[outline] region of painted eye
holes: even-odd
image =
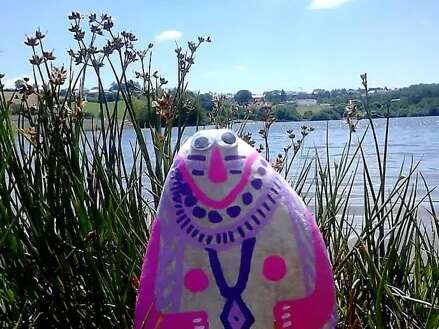
[[[195,138],[192,144],[195,149],[199,150],[203,150],[207,149],[210,145],[210,142],[208,138],[203,136],[201,136]]]
[[[232,145],[235,144],[236,140],[236,136],[231,132],[226,132],[222,134],[221,138],[224,143],[228,145]]]

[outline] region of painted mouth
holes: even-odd
[[[229,192],[223,199],[217,200],[210,198],[197,184],[193,178],[190,172],[186,166],[184,159],[180,156],[179,161],[178,168],[182,175],[183,179],[190,187],[195,196],[200,202],[209,207],[216,209],[222,209],[227,207],[234,202],[238,195],[241,193],[248,183],[252,172],[252,166],[254,162],[258,159],[259,155],[256,151],[249,156],[247,158],[242,169],[242,174],[238,182],[231,188]]]

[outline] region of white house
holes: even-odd
[[[297,99],[296,102],[297,105],[302,106],[310,106],[317,105],[317,100],[315,99]]]
[[[253,102],[256,103],[264,103],[265,99],[264,100],[264,95],[262,94],[252,94]]]

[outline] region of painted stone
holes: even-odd
[[[335,289],[331,268],[323,240],[311,213],[293,190],[267,163],[254,149],[236,136],[231,130],[206,130],[198,132],[184,144],[174,162],[167,179],[145,256],[140,282],[135,314],[135,328],[158,329],[272,329],[309,329],[334,328],[336,321]]]

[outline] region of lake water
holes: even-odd
[[[439,117],[420,117],[418,118],[395,118],[390,120],[389,148],[387,172],[388,184],[387,190],[398,178],[402,163],[406,163],[406,173],[412,158],[415,162],[420,161],[418,169],[425,177],[430,188],[439,185]],[[301,125],[313,126],[314,130],[306,139],[304,146],[295,168],[299,168],[305,157],[313,157],[316,151],[325,156],[326,140],[326,132],[328,128],[330,153],[333,158],[331,162],[336,161],[340,156],[344,147],[348,140],[349,130],[344,121],[315,121],[311,122],[275,122],[270,130],[270,153],[273,160],[279,153],[283,153],[283,149],[289,141],[286,131],[291,128],[299,137]],[[379,175],[375,154],[372,136],[369,129],[363,145],[372,175],[376,179]],[[126,160],[130,161],[131,147],[135,142],[135,134],[133,129],[126,129],[123,138],[123,144],[127,154]],[[262,122],[249,122],[246,127],[246,131],[251,132],[257,144],[264,142],[257,132],[262,128]],[[380,143],[384,141],[386,119],[374,119],[376,130]],[[362,176],[358,175],[353,192],[354,203],[361,204]],[[353,139],[355,145],[362,136],[368,125],[367,119],[360,121]],[[432,192],[435,203],[439,205],[439,189]],[[188,127],[185,133],[186,138],[195,132],[195,127]],[[152,151],[149,133],[145,128],[146,139],[148,144]],[[419,184],[419,195],[425,194],[424,184]]]

